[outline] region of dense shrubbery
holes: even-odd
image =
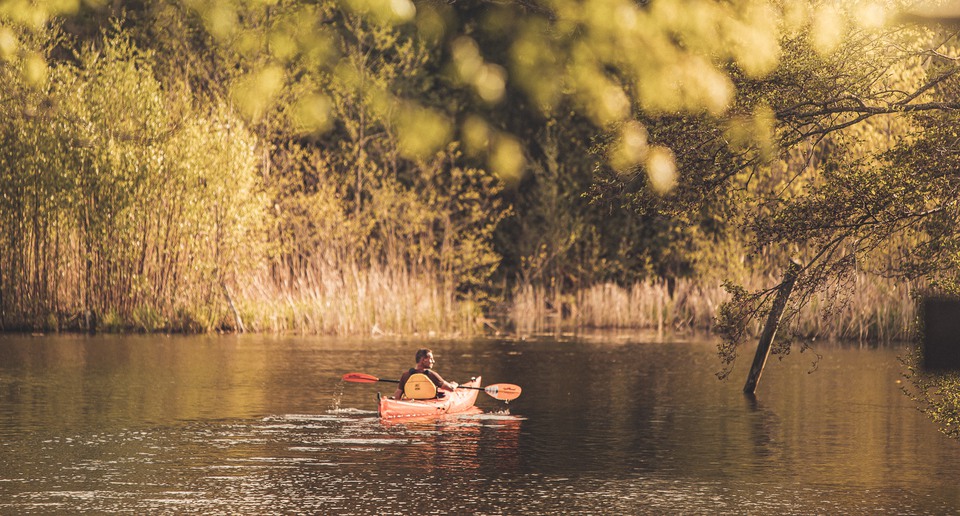
[[[95,45],[84,46],[72,60],[51,61],[47,81],[30,85],[20,73],[6,73],[0,157],[4,201],[0,209],[0,236],[3,240],[0,288],[4,328],[81,327],[93,316],[105,327],[138,325],[145,329],[176,328],[209,330],[219,324],[219,316],[210,310],[212,299],[222,296],[219,284],[237,274],[248,274],[263,248],[262,227],[266,205],[259,183],[254,138],[242,121],[222,106],[196,107],[192,99],[163,89],[153,74],[151,55],[134,47],[123,34],[114,34]]]
[[[187,55],[182,67],[173,66],[167,46],[155,51],[136,46],[139,30],[115,25],[65,59],[52,58],[74,46],[56,30],[34,33],[37,56],[47,53],[48,76],[32,83],[12,59],[1,65],[6,83],[3,150],[2,263],[0,270],[0,324],[5,328],[79,328],[206,331],[238,325],[245,318],[255,321],[251,328],[344,333],[365,332],[376,326],[392,332],[441,331],[446,325],[469,331],[492,292],[489,282],[501,259],[493,248],[492,234],[509,209],[499,196],[503,184],[491,174],[468,164],[454,143],[421,154],[408,152],[419,127],[402,127],[407,121],[383,116],[383,91],[423,91],[429,54],[416,40],[387,26],[375,26],[345,13],[343,51],[352,57],[348,71],[303,65],[277,88],[289,101],[272,103],[244,117],[231,107],[230,89],[214,83],[197,91],[196,78],[162,75],[155,64],[167,71],[206,67]],[[325,133],[311,132],[298,109],[305,83],[323,83],[333,98],[331,125]],[[413,310],[401,318],[348,308],[354,289],[378,293],[377,305],[403,304]],[[289,297],[330,299],[308,318],[283,316]],[[241,57],[225,55],[221,59],[243,65]],[[428,299],[404,300],[406,292]]]

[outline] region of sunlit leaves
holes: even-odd
[[[619,137],[612,147],[608,158],[612,167],[619,172],[626,172],[635,166],[645,161],[649,152],[647,129],[641,124],[635,121],[630,121],[621,128]]]
[[[46,80],[48,72],[46,60],[40,55],[35,53],[29,53],[23,60],[23,73],[26,80],[33,85],[42,85]]]
[[[736,90],[725,68],[729,62],[735,63],[748,77],[762,78],[779,64],[780,8],[765,2],[654,1],[644,5],[618,0],[596,0],[585,3],[555,1],[547,3],[552,17],[504,15],[507,9],[493,9],[497,23],[482,26],[500,37],[509,37],[509,84],[524,92],[542,112],[549,114],[566,98],[600,130],[609,130],[632,118],[637,110],[655,115],[671,115],[679,112],[700,113],[721,116],[732,106]],[[608,153],[615,169],[638,159],[622,146]],[[483,51],[478,47],[468,55],[477,56]],[[798,18],[794,23],[801,25],[807,20]]]
[[[465,147],[465,151],[469,154],[473,156],[479,155],[487,151],[493,136],[493,131],[485,120],[481,117],[474,115],[467,117],[460,127],[461,133],[460,137]]]
[[[664,147],[655,147],[650,149],[645,165],[645,167],[650,183],[651,187],[655,192],[663,194],[669,192],[676,186],[677,178],[676,162],[673,153],[668,149]]]
[[[956,86],[956,48],[918,27],[878,30],[887,14],[873,3],[836,3],[810,10],[811,24],[785,39],[783,62],[771,79],[741,84],[739,114],[727,120],[724,135],[731,149],[752,165],[742,173],[748,192],[751,235],[759,264],[767,262],[771,254],[789,253],[800,257],[808,265],[798,303],[807,303],[819,289],[837,305],[818,306],[826,317],[846,301],[845,294],[858,295],[850,282],[866,272],[909,281],[919,278],[954,282],[960,238],[955,231],[957,187],[950,170],[955,170],[956,135],[945,132],[956,126],[953,91]],[[859,337],[883,335],[889,329],[859,329]],[[905,116],[900,110],[923,105],[925,113]],[[940,63],[921,56],[942,55]],[[769,155],[781,158],[767,166]]]
[[[759,3],[746,5],[743,21],[737,20],[731,20],[728,39],[735,45],[736,62],[750,78],[760,78],[772,72],[779,63],[781,51],[779,43],[779,33],[776,21],[780,19],[780,14],[771,6]]]
[[[884,5],[880,2],[868,1],[864,1],[857,4],[854,8],[853,21],[862,27],[870,29],[876,29],[884,27],[888,23],[890,15]]]
[[[544,116],[566,103],[588,118],[598,131],[605,131],[636,117],[638,110],[655,116],[697,112],[722,117],[731,107],[737,93],[727,69],[733,64],[749,78],[760,79],[776,68],[780,58],[780,31],[801,31],[811,25],[811,38],[819,52],[833,52],[847,28],[842,9],[826,4],[811,12],[804,2],[661,0],[638,4],[629,0],[546,0],[524,9],[511,5],[483,5],[468,15],[457,4],[451,7],[425,4],[419,9],[409,0],[331,0],[323,2],[220,0],[206,2],[183,0],[183,4],[198,14],[208,32],[222,45],[236,49],[245,59],[233,90],[235,106],[250,119],[260,119],[282,96],[280,90],[302,70],[343,69],[348,39],[339,38],[365,25],[369,36],[380,37],[393,28],[406,39],[422,41],[449,62],[437,63],[450,72],[457,85],[472,92],[476,106],[436,106],[427,91],[403,97],[390,82],[362,86],[366,100],[378,115],[398,128],[414,127],[410,120],[424,120],[423,134],[402,135],[407,155],[427,155],[461,132],[451,129],[449,120],[468,118],[447,109],[481,112],[504,105],[509,95],[523,95]],[[300,125],[316,131],[331,127],[338,117],[335,105],[327,109],[309,99],[292,110]],[[504,163],[503,144],[487,143],[488,162]],[[857,4],[865,20],[879,20],[880,10],[873,4]],[[66,4],[47,2],[33,12],[67,12]],[[328,98],[335,104],[338,100],[319,84],[311,99]],[[420,112],[409,107],[410,102],[422,104]]]
[[[61,2],[41,2],[37,3],[26,0],[7,0],[0,3],[0,18],[5,19],[32,29],[40,29],[48,20],[50,16],[55,16],[61,14],[70,14],[75,11],[75,8],[78,2],[67,2],[67,7],[74,7],[74,9],[66,11],[58,10],[55,7],[64,7]]]
[[[299,49],[296,41],[288,31],[279,30],[271,32],[268,36],[268,46],[273,57],[282,61],[289,59],[296,55]]]
[[[749,153],[753,150],[757,150],[762,161],[771,160],[776,149],[775,140],[776,120],[774,111],[767,105],[761,105],[756,107],[750,116],[737,116],[731,118],[726,122],[725,137],[732,150],[743,153]]]
[[[524,27],[511,47],[510,60],[510,69],[514,72],[512,78],[517,84],[531,99],[541,112],[548,113],[554,109],[561,97],[564,83],[561,79],[562,67],[558,49],[541,41],[545,27],[540,23],[531,21]]]
[[[462,28],[448,10],[425,4],[420,12],[407,0],[351,0],[320,7],[324,19],[336,18],[337,9],[359,15],[370,24],[402,24],[414,20],[423,42],[449,45],[450,67],[457,82],[472,91],[481,104],[497,107],[507,95],[522,91],[543,114],[550,114],[566,97],[601,130],[629,119],[637,108],[656,114],[683,111],[723,114],[730,107],[734,94],[732,82],[722,68],[727,61],[736,62],[749,76],[760,77],[775,67],[780,52],[776,43],[779,11],[762,2],[747,1],[724,4],[699,0],[677,2],[662,0],[643,6],[624,0],[594,0],[585,4],[562,1],[546,2],[542,8],[521,14],[510,6],[491,6],[477,19],[478,36],[466,32],[454,37],[449,36]],[[275,67],[304,54],[314,44],[297,35],[308,31],[287,29],[262,34],[275,65],[253,67],[238,84],[234,99],[241,110],[253,118],[268,108],[280,81]],[[401,135],[407,155],[427,155],[455,134],[428,105],[415,116],[407,104],[421,99],[400,100],[390,85],[364,85],[373,110],[399,128],[412,127],[411,120],[424,120],[424,131],[410,136]],[[259,16],[257,2],[229,2],[189,3],[203,17],[211,33],[222,40],[233,38],[248,55],[258,46],[245,32],[244,21]],[[490,140],[486,145],[488,166],[507,171],[523,161],[504,157],[523,155],[509,150],[509,138]],[[488,38],[501,39],[508,50],[506,54],[487,54]],[[333,52],[316,52],[317,65],[338,68]],[[281,12],[301,9],[294,2],[270,5]]]
[[[404,102],[399,108],[398,113],[393,121],[399,136],[399,148],[404,155],[409,158],[424,158],[436,152],[448,143],[452,133],[452,127],[447,117],[440,112]]]
[[[822,54],[829,54],[835,50],[841,43],[846,25],[845,19],[842,13],[837,7],[828,4],[824,4],[815,11],[813,18],[813,23],[811,28],[812,42],[815,49]]]
[[[501,5],[484,9],[476,26],[483,34],[441,38],[463,28],[451,11],[426,4],[419,11],[410,0],[346,0],[316,4],[286,1],[220,0],[212,1],[182,0],[186,6],[198,13],[211,35],[255,60],[267,57],[245,72],[249,75],[240,82],[235,100],[239,108],[252,117],[266,109],[278,87],[278,68],[298,58],[310,58],[316,66],[335,66],[336,52],[331,51],[330,35],[340,28],[331,22],[337,11],[356,13],[372,23],[402,25],[413,21],[421,37],[432,44],[450,44],[451,63],[458,79],[485,104],[498,105],[513,85],[546,114],[564,97],[571,98],[600,130],[629,118],[635,106],[657,114],[683,111],[722,114],[730,107],[735,89],[722,67],[728,62],[736,63],[749,77],[763,77],[779,63],[779,30],[797,31],[812,21],[813,44],[825,54],[835,49],[847,26],[841,9],[826,3],[811,14],[806,2],[771,3],[759,0],[741,0],[723,3],[704,0],[658,0],[641,5],[627,0],[547,1],[528,12]],[[79,0],[50,0],[38,3],[8,1],[1,4],[17,22],[37,27],[51,16],[77,11]],[[853,10],[871,27],[882,21],[883,13],[878,3],[858,3]],[[503,40],[508,51],[506,56],[487,56],[485,36]],[[11,53],[9,38],[0,38],[0,53]]]
[[[605,76],[601,70],[586,63],[576,63],[578,73],[570,79],[577,92],[575,98],[581,107],[594,123],[601,127],[607,126],[625,119],[629,116],[631,107],[629,98],[617,82]],[[584,57],[588,62],[590,57]]]
[[[239,52],[252,63],[266,61],[275,65],[279,64],[286,65],[296,61],[307,61],[313,66],[323,66],[336,60],[336,53],[331,32],[323,25],[329,15],[321,6],[299,5],[295,7],[273,7],[269,11],[248,13],[232,38],[223,38],[222,44]]]
[[[194,256],[193,270],[188,273],[199,281],[214,282],[237,273],[253,270],[262,264],[263,226],[266,222],[265,211],[266,206],[259,179],[256,140],[241,122],[227,112],[218,112],[206,117],[197,116],[189,120],[170,142],[166,152],[171,156],[165,167],[167,185],[181,197],[173,199],[171,208],[180,208],[185,216],[179,221],[185,236],[194,235],[198,242],[185,242],[181,245]]]
[[[9,27],[0,26],[0,60],[9,60],[14,56],[19,46],[18,40],[12,29]]]
[[[434,45],[439,45],[447,31],[449,22],[445,17],[443,13],[434,6],[429,4],[422,4],[418,9],[415,21],[418,35],[424,40]]]
[[[954,439],[960,439],[960,377],[955,373],[926,371],[920,366],[923,361],[921,346],[915,346],[914,350],[908,355],[901,358],[901,362],[905,365],[907,370],[903,375],[907,382],[902,386],[902,390],[918,405],[918,409],[925,413],[939,428],[942,433]],[[950,295],[957,295],[954,291]]]
[[[606,11],[619,13],[617,17],[595,16],[597,6],[584,6],[584,11],[562,7],[557,11],[569,15],[571,24],[585,27],[572,35],[577,44],[572,55],[573,73],[588,76],[597,75],[591,71],[613,67],[628,85],[633,85],[637,103],[645,109],[657,112],[694,111],[705,110],[716,115],[727,110],[733,94],[732,83],[719,66],[724,59],[742,60],[750,73],[759,75],[772,69],[777,57],[775,23],[771,24],[772,10],[752,6],[745,2],[743,12],[737,12],[738,5],[723,6],[712,2],[652,2],[648,9],[640,9],[631,3],[610,1]],[[602,83],[591,84],[580,79],[574,83],[581,96],[592,90],[603,91],[610,87]],[[610,122],[601,117],[595,119],[601,124]]]
[[[507,75],[505,69],[499,65],[485,62],[475,41],[467,36],[462,36],[452,43],[452,51],[453,62],[459,80],[472,86],[483,101],[494,105],[504,97]]]
[[[400,23],[412,20],[416,14],[417,9],[411,0],[343,0],[343,2],[348,8],[357,13],[371,18],[381,23]]]
[[[238,15],[241,3],[230,0],[218,0],[214,1],[198,0],[184,0],[184,4],[198,12],[202,18],[209,32],[216,38],[223,40],[233,35],[235,31],[239,28],[239,19]]]
[[[276,65],[263,68],[243,78],[234,86],[233,97],[237,106],[249,119],[258,120],[273,104],[274,99],[284,85],[284,69]]]
[[[492,142],[492,148],[490,152],[489,163],[492,171],[500,176],[503,180],[509,184],[513,184],[520,178],[520,174],[525,163],[522,146],[516,138],[505,134],[501,134]]]
[[[489,169],[496,174],[507,184],[514,185],[521,177],[526,161],[521,142],[513,136],[494,129],[481,117],[474,115],[466,118],[460,127],[460,137],[468,154],[472,156],[486,156]]]
[[[298,131],[305,133],[321,133],[326,131],[332,126],[331,110],[332,108],[330,99],[327,96],[315,94],[307,94],[296,100],[292,107],[293,113],[293,119]]]
[[[789,1],[782,4],[782,29],[785,36],[790,37],[794,37],[806,28],[808,25],[812,10],[810,3],[802,1]]]

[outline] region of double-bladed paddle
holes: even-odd
[[[511,401],[517,398],[521,393],[521,387],[513,384],[500,383],[484,387],[475,387],[460,385],[457,388],[480,390],[496,399],[506,401]],[[343,381],[358,383],[373,383],[380,382],[399,383],[399,380],[383,379],[368,374],[360,373],[348,373],[342,376]]]

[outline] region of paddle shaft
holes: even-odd
[[[521,387],[511,384],[496,384],[485,387],[477,387],[460,385],[456,388],[470,389],[483,391],[487,394],[497,399],[505,401],[510,401],[517,398],[521,392]],[[383,379],[364,373],[347,373],[341,378],[345,381],[359,383],[373,383],[378,382],[399,383],[399,380]]]
[[[486,389],[482,387],[477,387],[461,385],[458,384],[457,388],[468,389],[472,389],[481,391],[485,391]],[[395,383],[399,383],[399,380],[387,379],[382,379],[378,378],[376,381],[380,382]]]

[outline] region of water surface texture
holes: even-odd
[[[653,513],[702,514],[939,514],[960,512],[960,444],[941,435],[900,390],[903,348],[867,348],[821,344],[815,349],[822,357],[813,373],[811,352],[769,362],[755,399],[740,394],[749,356],[725,383],[713,376],[720,367],[713,343],[703,340],[668,342],[619,337],[431,342],[442,375],[457,382],[482,373],[485,385],[502,382],[521,384],[524,395],[507,405],[480,392],[478,403],[484,414],[400,423],[381,423],[375,412],[375,392],[392,393],[394,384],[347,384],[338,379],[346,372],[362,372],[393,379],[412,364],[418,341],[245,336],[209,337],[131,336],[3,336],[0,347],[0,513],[346,514],[630,514]]]

